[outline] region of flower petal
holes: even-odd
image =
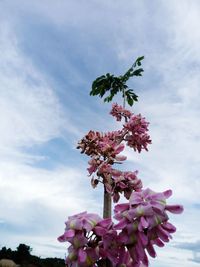
[[[165,209],[172,213],[177,214],[179,214],[183,212],[183,210],[184,210],[182,205],[166,205]]]

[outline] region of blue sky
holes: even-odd
[[[101,213],[102,207],[102,188],[92,189],[86,172],[87,158],[76,151],[76,142],[90,129],[108,131],[119,127],[108,114],[110,107],[99,99],[89,96],[91,83],[97,76],[109,72],[122,75],[138,56],[144,55],[144,76],[129,83],[139,96],[139,101],[133,108],[134,113],[142,113],[150,123],[150,132],[153,142],[148,153],[137,154],[127,150],[128,160],[126,164],[127,169],[138,170],[145,187],[160,191],[171,188],[174,193],[170,203],[184,204],[185,210],[181,216],[171,216],[172,221],[178,229],[171,243],[158,252],[158,258],[152,261],[151,266],[159,267],[190,266],[200,266],[200,233],[199,229],[200,209],[200,183],[199,174],[200,156],[200,78],[199,74],[200,64],[200,1],[181,0],[123,1],[106,0],[52,1],[0,0],[0,7],[0,199],[0,245],[15,248],[20,243],[25,243],[33,248],[33,253],[42,256],[65,256],[65,245],[58,243],[56,239],[64,230],[64,222],[68,216],[84,210]]]

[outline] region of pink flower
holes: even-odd
[[[120,204],[116,205],[114,210],[115,218],[118,222],[115,226],[110,218],[104,219],[95,214],[84,212],[69,217],[66,226],[64,234],[57,239],[61,242],[68,241],[71,245],[68,249],[68,255],[66,259],[66,265],[69,266],[91,267],[100,266],[102,261],[109,260],[113,267],[120,267],[122,266],[133,267],[149,266],[148,255],[152,257],[156,257],[155,245],[161,247],[172,238],[172,234],[177,230],[169,221],[167,211],[177,214],[183,212],[183,207],[179,205],[169,205],[165,202],[172,194],[172,190],[167,190],[161,193],[157,193],[147,188],[148,189],[132,192],[128,203]],[[120,173],[115,171],[116,177],[120,177]],[[130,177],[134,173],[125,173]]]
[[[97,178],[93,176],[91,182],[92,187],[95,188],[99,183],[103,183],[108,193],[112,195],[115,203],[119,201],[121,192],[128,200],[133,190],[137,191],[142,188],[142,184],[141,180],[137,178],[137,172],[123,172],[112,168],[112,165],[117,163],[119,164],[126,160],[126,156],[120,154],[124,149],[125,145],[121,142],[125,141],[131,147],[140,152],[143,148],[147,150],[147,146],[151,141],[149,135],[147,134],[148,128],[148,123],[139,115],[134,115],[129,111],[124,109],[116,104],[114,104],[111,113],[118,118],[124,116],[126,122],[122,129],[122,130],[104,133],[91,131],[79,142],[78,147],[82,150],[81,152],[90,156],[88,171],[89,175],[96,174]]]
[[[66,228],[68,227],[71,229],[81,230],[84,229],[88,231],[92,230],[97,224],[100,220],[101,222],[101,218],[99,215],[91,213],[83,212],[76,215],[68,217],[68,221],[66,223]]]
[[[149,144],[151,144],[150,136],[147,134],[148,130],[148,127],[149,123],[145,121],[145,118],[141,118],[143,117],[139,114],[140,115],[132,115],[128,122],[124,125],[124,129],[128,131],[128,132],[125,137],[125,141],[126,141],[128,146],[132,147],[135,151],[141,152],[142,149],[144,149],[148,151],[147,146]]]
[[[120,222],[114,226],[114,229],[121,230],[120,235],[119,233],[120,241],[127,247],[133,261],[139,264],[143,264],[148,267],[148,260],[146,252],[152,257],[156,256],[155,248],[152,246],[157,245],[161,247],[164,246],[164,242],[168,242],[172,238],[171,234],[175,232],[176,228],[168,222],[168,218],[167,211],[177,214],[183,212],[183,207],[179,205],[170,205],[170,206],[166,204],[166,199],[170,197],[172,193],[171,189],[161,193],[157,193],[149,189],[136,192],[132,192],[128,203],[116,205],[114,210],[115,214],[115,219]]]
[[[57,238],[61,242],[68,242],[71,244],[68,250],[68,255],[66,259],[66,266],[79,266],[81,267],[98,266],[97,263],[101,258],[102,260],[102,256],[106,253],[106,257],[108,257],[107,252],[104,251],[109,242],[106,238],[108,235],[108,233],[112,233],[112,231],[117,232],[114,230],[112,230],[113,223],[112,223],[111,219],[104,219],[100,218],[97,214],[90,214],[86,212],[82,212],[73,216],[68,217],[68,221],[66,222],[66,226],[64,234]]]
[[[125,109],[121,106],[116,103],[115,102],[112,106],[112,110],[111,110],[110,114],[116,118],[118,120],[116,121],[121,121],[122,117],[124,117],[126,121],[127,118],[131,118],[129,117],[133,114],[130,111]]]
[[[139,180],[137,176],[138,172],[137,171],[133,172],[126,172],[118,171],[113,169],[111,173],[112,174],[113,182],[112,187],[113,185],[113,191],[112,189],[113,195],[113,200],[115,203],[118,202],[118,201],[120,197],[119,193],[124,193],[124,196],[128,199],[129,199],[132,192],[133,191],[137,191],[141,189],[142,187],[142,183],[140,179]]]
[[[87,169],[89,173],[89,175],[90,175],[95,172],[97,171],[98,167],[103,161],[98,159],[100,158],[97,156],[93,156],[91,160],[88,162],[89,166]]]

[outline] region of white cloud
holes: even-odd
[[[1,150],[0,157],[13,157],[26,156],[21,154],[19,148],[22,147],[30,147],[35,144],[40,144],[46,142],[55,137],[61,137],[65,134],[77,134],[78,130],[73,125],[64,112],[62,107],[53,89],[50,88],[39,72],[35,69],[31,63],[31,60],[23,56],[19,51],[17,39],[6,23],[2,23],[0,29],[1,34],[0,37],[0,70],[1,68],[0,77],[0,148]]]
[[[199,21],[199,1],[169,1],[161,1],[133,1],[127,5],[123,2],[114,3],[110,1],[79,2],[45,1],[21,1],[16,4],[10,1],[9,10],[15,10],[15,15],[28,12],[41,17],[47,18],[49,22],[63,28],[68,27],[75,28],[82,38],[91,40],[96,38],[106,46],[112,46],[112,50],[122,65],[129,65],[133,57],[144,54],[146,58],[144,64],[145,71],[141,88],[139,103],[135,106],[135,110],[145,115],[150,123],[150,132],[153,142],[148,152],[139,155],[127,153],[134,169],[138,167],[145,185],[157,191],[172,188],[174,192],[174,196],[171,202],[179,202],[185,204],[186,209],[183,215],[173,219],[179,230],[174,241],[185,242],[188,238],[194,242],[198,239],[198,227],[199,213],[191,206],[199,201],[200,195],[198,188],[200,187],[199,176],[200,122],[199,99],[200,94],[199,61],[200,42]],[[37,216],[41,215],[40,205],[47,210],[46,219],[51,218],[53,222],[47,231],[49,236],[41,240],[25,233],[23,237],[38,243],[38,251],[44,250],[44,244],[50,242],[59,226],[47,212],[51,211],[56,212],[59,221],[63,224],[63,213],[74,213],[82,209],[100,209],[95,201],[91,206],[91,199],[87,199],[87,190],[80,195],[80,191],[81,173],[73,168],[58,168],[51,172],[38,169],[22,164],[25,157],[27,161],[33,160],[32,155],[23,155],[18,148],[45,142],[54,137],[61,136],[66,129],[64,125],[64,114],[57,97],[31,62],[20,53],[18,42],[12,31],[10,32],[5,24],[1,26],[0,53],[0,114],[1,118],[0,131],[0,159],[4,160],[0,167],[0,180],[2,184],[1,194],[3,202],[8,206],[8,210],[2,213],[1,223],[12,221],[14,212],[16,225],[25,225],[27,221],[38,220]],[[160,252],[160,265],[173,266],[180,261],[182,266],[188,266],[189,251],[182,257],[182,251],[174,250],[167,247]],[[104,119],[97,117],[95,123],[91,122],[91,127],[98,125],[103,128]],[[70,133],[77,133],[76,129],[68,120],[66,124]],[[35,202],[35,213],[29,209]],[[12,205],[8,204],[12,196],[15,200]],[[89,114],[90,106],[88,102],[87,112],[80,115]],[[23,235],[16,236],[17,243]],[[50,238],[49,230],[54,229]],[[84,116],[84,120],[88,120],[88,116]],[[194,262],[189,266],[196,266]],[[97,58],[104,57],[98,54]],[[95,49],[92,53],[98,53]]]
[[[47,249],[53,254],[60,250],[60,255],[64,256],[61,244],[59,250],[59,244],[56,238],[63,233],[65,227],[64,223],[70,215],[87,210],[91,212],[97,212],[101,213],[101,205],[95,201],[89,184],[89,180],[79,171],[75,168],[63,167],[58,168],[52,171],[38,169],[18,163],[11,162],[4,164],[0,163],[0,181],[1,185],[0,189],[1,201],[0,205],[1,237],[1,242],[8,246],[14,248],[20,243],[26,243],[34,246],[35,250],[38,254],[47,253],[42,256],[49,255]],[[47,244],[57,246],[57,249],[53,248],[48,248]]]
[[[197,26],[200,22],[199,17],[199,1],[181,1],[181,6],[175,1],[161,1],[156,6],[157,1],[153,1],[152,6],[156,7],[153,11],[146,1],[141,1],[138,7],[137,11],[134,15],[126,10],[126,14],[121,21],[119,29],[123,28],[123,33],[119,32],[118,40],[115,48],[120,59],[128,64],[134,53],[137,52],[139,56],[142,50],[146,58],[143,65],[145,70],[142,85],[143,90],[139,92],[139,102],[134,106],[135,112],[142,113],[150,123],[150,133],[153,143],[149,148],[149,152],[138,155],[127,150],[127,154],[130,160],[134,162],[134,169],[139,165],[146,186],[150,186],[156,190],[163,190],[170,187],[174,190],[174,198],[181,202],[190,203],[198,202],[200,195],[198,189],[200,185],[198,168],[199,162],[198,152],[200,149],[200,113],[199,108],[200,100],[200,80],[198,72],[200,43],[199,40],[200,34]],[[129,10],[134,6],[131,3]],[[153,12],[153,16],[148,15]],[[122,38],[125,34],[126,38]]]
[[[32,64],[30,59],[24,56],[20,51],[18,41],[10,25],[2,22],[0,29],[0,120],[0,159],[1,163],[0,172],[0,193],[1,199],[0,208],[1,236],[1,245],[9,245],[13,248],[21,242],[28,243],[35,239],[31,236],[31,231],[35,231],[37,236],[40,234],[44,245],[50,241],[58,245],[55,237],[64,230],[64,220],[73,212],[79,212],[86,208],[92,201],[87,195],[86,188],[83,193],[77,190],[78,185],[84,187],[81,173],[75,169],[59,167],[53,171],[44,170],[26,165],[28,163],[43,159],[43,156],[37,156],[22,152],[22,148],[27,148],[36,145],[44,144],[53,138],[61,137],[65,138],[65,135],[78,135],[79,133],[72,123],[62,106],[54,91],[47,83],[43,77]],[[56,226],[60,226],[60,233],[55,232]],[[40,211],[43,207],[44,212]]]

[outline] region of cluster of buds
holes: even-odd
[[[98,184],[99,182],[104,184],[105,186],[106,191],[112,196],[115,203],[119,201],[120,195],[120,193],[123,193],[126,198],[129,199],[130,195],[133,190],[137,191],[141,189],[142,188],[142,184],[141,180],[137,177],[138,171],[130,172],[132,171],[122,171],[112,168],[112,165],[107,163],[102,160],[99,159],[99,157],[93,157],[89,162],[89,164],[88,171],[91,176],[93,173],[97,173],[96,178],[92,177],[91,182],[92,187],[95,188]],[[127,158],[123,156],[119,156],[117,161],[121,161],[126,159]]]
[[[114,203],[117,203],[119,201],[120,197],[120,192],[121,194],[123,193],[125,198],[128,199],[129,199],[132,192],[133,191],[140,191],[142,187],[142,181],[137,177],[138,171],[130,172],[132,171],[128,171],[122,172],[124,171],[113,170],[112,175],[112,182],[110,188],[111,188],[110,192],[112,196],[113,194],[113,199]],[[107,189],[108,193],[109,191],[107,187]]]
[[[116,117],[117,121],[121,121],[123,117],[126,121],[121,130],[105,133],[90,131],[78,144],[77,148],[82,150],[80,151],[91,157],[88,169],[89,175],[96,174],[96,178],[92,175],[91,183],[94,189],[98,184],[99,182],[103,183],[107,192],[111,194],[113,197],[114,202],[118,202],[120,197],[120,193],[124,193],[124,195],[128,200],[133,190],[138,190],[142,188],[141,180],[137,178],[137,171],[133,172],[124,172],[112,168],[112,164],[119,164],[127,158],[119,153],[123,151],[126,144],[139,152],[143,149],[147,150],[147,146],[151,143],[150,137],[147,133],[149,123],[139,115],[133,115],[130,111],[125,109],[117,104],[113,104],[110,114]]]
[[[150,137],[147,133],[148,131],[148,127],[149,123],[145,121],[145,117],[144,119],[139,113],[139,115],[135,115],[131,116],[130,120],[124,125],[124,129],[125,131],[127,130],[128,132],[125,137],[124,139],[127,143],[128,146],[134,149],[134,151],[138,151],[140,153],[142,149],[144,149],[148,152],[147,145],[152,143],[151,142]]]
[[[126,122],[129,118],[130,120],[130,118],[132,114],[133,113],[128,110],[124,108],[116,103],[115,102],[112,106],[112,109],[110,113],[113,117],[115,117],[117,121],[121,121],[124,116],[125,120]]]
[[[78,142],[78,143],[77,149],[81,149],[81,153],[85,153],[87,155],[92,157],[98,155],[96,156],[100,156],[104,158],[112,158],[114,159],[117,154],[121,152],[122,151],[118,151],[118,145],[122,142],[121,137],[123,133],[120,131],[115,131],[106,133],[102,133],[93,131],[90,130],[85,136],[85,137]]]

